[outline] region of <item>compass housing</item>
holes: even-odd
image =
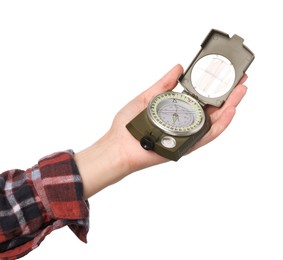
[[[239,82],[254,59],[254,55],[243,43],[243,39],[237,35],[233,35],[230,39],[229,35],[218,30],[212,29],[207,36],[201,45],[201,49],[188,67],[178,80],[185,90],[181,93],[170,91],[158,95],[152,99],[147,108],[142,111],[126,125],[127,129],[140,143],[143,149],[147,150],[151,150],[160,155],[171,160],[177,161],[185,154],[208,132],[211,127],[211,120],[204,106],[209,105],[220,107],[224,103],[234,88]]]

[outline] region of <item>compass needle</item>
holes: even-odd
[[[172,118],[174,125],[176,121],[179,120],[179,115],[176,113],[174,113]]]

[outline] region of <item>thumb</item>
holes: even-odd
[[[179,64],[177,64],[159,80],[152,86],[140,94],[137,98],[141,100],[145,103],[147,103],[155,96],[161,93],[171,90],[175,88],[178,82],[178,78],[183,72],[183,67]]]

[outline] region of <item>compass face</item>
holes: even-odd
[[[192,134],[196,132],[203,126],[204,120],[204,114],[203,110],[201,106],[195,99],[188,95],[180,93],[172,92],[167,92],[159,95],[154,98],[149,105],[147,112],[151,121],[158,127],[168,134],[178,136],[187,136]]]

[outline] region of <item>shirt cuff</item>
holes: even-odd
[[[55,222],[53,222],[53,229],[55,229],[68,225],[69,227],[79,239],[86,243],[87,241],[86,237],[89,229],[89,205],[88,201],[83,199],[83,188],[81,176],[74,160],[74,153],[71,149],[67,151],[54,153],[39,160],[38,164],[32,170],[32,177],[35,188],[47,213]]]
[[[41,211],[39,216],[34,216],[35,212],[30,212],[31,221],[25,224],[34,232],[23,235],[7,242],[9,244],[6,251],[0,254],[0,259],[8,260],[12,260],[20,258],[24,256],[34,249],[38,247],[48,234],[57,229],[68,226],[81,241],[87,243],[87,234],[89,230],[89,202],[83,198],[83,187],[81,178],[78,169],[74,160],[74,154],[72,150],[54,153],[39,160],[38,164],[26,171],[26,177],[32,185],[34,192],[34,199]],[[35,230],[34,226],[39,226],[40,228]],[[26,241],[24,244],[20,241]]]

